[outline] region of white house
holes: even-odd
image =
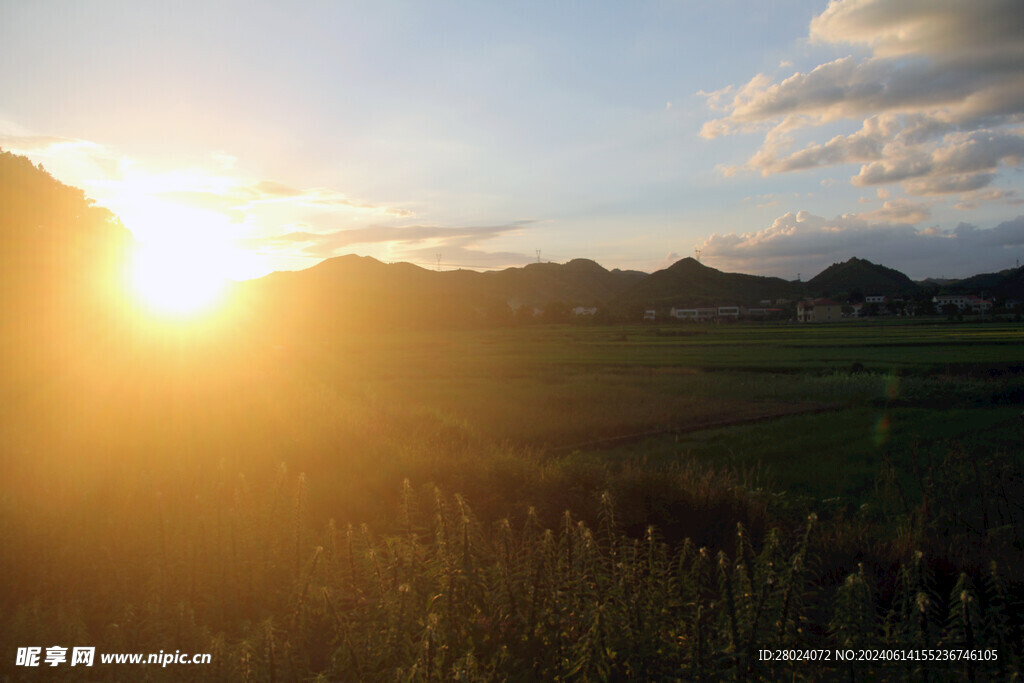
[[[810,323],[833,322],[841,320],[842,316],[840,303],[829,299],[820,298],[812,301],[800,301],[797,305],[797,318],[798,322]]]
[[[935,295],[932,301],[940,310],[950,304],[956,305],[960,312],[969,311],[973,313],[981,313],[992,309],[992,302],[983,299],[975,295]]]

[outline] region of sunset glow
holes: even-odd
[[[142,245],[136,250],[132,266],[131,283],[134,291],[144,306],[157,313],[178,316],[196,313],[214,307],[223,292],[226,279],[221,271],[220,265],[207,256],[193,251],[186,244],[160,244]]]
[[[788,0],[583,2],[376,2],[0,0],[0,602],[0,683],[9,680],[610,680],[1024,680],[1024,10],[1024,0]]]

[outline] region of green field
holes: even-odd
[[[1014,452],[1020,430],[1018,414],[1024,399],[1024,334],[1020,325],[850,324],[825,326],[685,325],[653,328],[541,327],[430,335],[391,340],[382,352],[386,363],[346,368],[346,358],[365,356],[355,341],[339,356],[331,383],[366,386],[378,400],[425,410],[483,440],[540,448],[555,456],[577,450],[607,459],[644,458],[667,462],[676,457],[695,457],[718,464],[767,466],[781,486],[823,497],[863,493],[882,458],[908,465],[904,456],[914,450],[932,452],[953,441],[975,450]]]
[[[970,631],[976,643],[1000,648],[1001,664],[977,664],[989,677],[1019,670],[1021,647],[1001,637],[1022,626],[1014,606],[1024,595],[1022,436],[1024,326],[1006,323],[884,323],[828,325],[539,326],[365,335],[273,345],[252,337],[205,346],[172,338],[119,359],[120,369],[78,372],[22,391],[6,411],[1,508],[4,645],[81,641],[112,651],[186,650],[215,653],[217,678],[257,680],[465,680],[815,678],[811,671],[754,662],[754,646],[949,646]],[[975,674],[964,667],[850,668],[853,680]]]

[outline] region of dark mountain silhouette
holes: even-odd
[[[945,282],[941,288],[941,292],[983,294],[987,297],[1009,298],[1011,299],[1024,300],[1024,267],[1004,270],[996,273],[979,274],[965,279]]]
[[[122,308],[125,266],[133,241],[130,234],[110,211],[98,206],[79,189],[58,182],[40,166],[34,166],[27,158],[0,151],[0,343],[7,370],[28,376],[43,370],[55,375],[63,371],[68,363],[98,349],[96,345],[114,335],[114,322]]]
[[[372,258],[349,255],[328,259],[306,270],[277,272],[256,280],[240,283],[236,290],[263,319],[277,321],[281,328],[318,328],[323,332],[341,331],[352,327],[437,324],[442,325],[468,322],[474,311],[486,306],[487,295],[472,285],[481,274],[471,271],[433,272],[407,263],[385,264]]]
[[[648,275],[634,271],[609,271],[592,260],[584,259],[575,259],[565,264],[547,263],[531,264],[521,268],[510,268],[498,272],[482,273],[481,284],[493,297],[505,299],[513,308],[520,305],[541,306],[554,300],[573,305],[585,305],[590,306],[604,304],[620,294],[629,286]]]
[[[806,291],[809,296],[822,297],[844,298],[859,290],[861,295],[905,295],[914,293],[919,287],[904,274],[896,270],[855,257],[844,262],[831,265],[806,283]]]
[[[692,258],[684,258],[666,269],[654,273],[638,282],[619,297],[615,304],[622,309],[644,307],[662,308],[671,306],[756,305],[762,300],[792,299],[800,296],[803,290],[799,284],[776,278],[733,273],[726,273],[704,265]]]
[[[252,309],[293,326],[327,328],[338,331],[369,326],[391,327],[468,325],[483,322],[508,322],[516,308],[544,307],[556,302],[568,306],[605,304],[646,274],[633,271],[609,271],[589,259],[577,259],[565,264],[543,263],[485,273],[467,270],[436,272],[407,263],[385,264],[372,258],[348,255],[329,259],[307,270],[292,272],[279,272],[238,286],[239,293],[248,300]]]

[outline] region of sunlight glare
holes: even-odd
[[[177,316],[199,312],[212,307],[219,299],[224,289],[226,279],[219,271],[219,266],[201,253],[195,252],[186,245],[178,244],[141,244],[135,254],[132,277],[133,288],[145,306],[155,312]]]
[[[257,255],[237,247],[231,238],[240,229],[218,214],[151,201],[143,206],[150,211],[141,211],[132,217],[132,226],[138,226],[136,234],[139,239],[131,268],[131,288],[142,306],[151,313],[178,318],[193,316],[216,308],[222,300],[229,279],[244,279],[258,275]]]

